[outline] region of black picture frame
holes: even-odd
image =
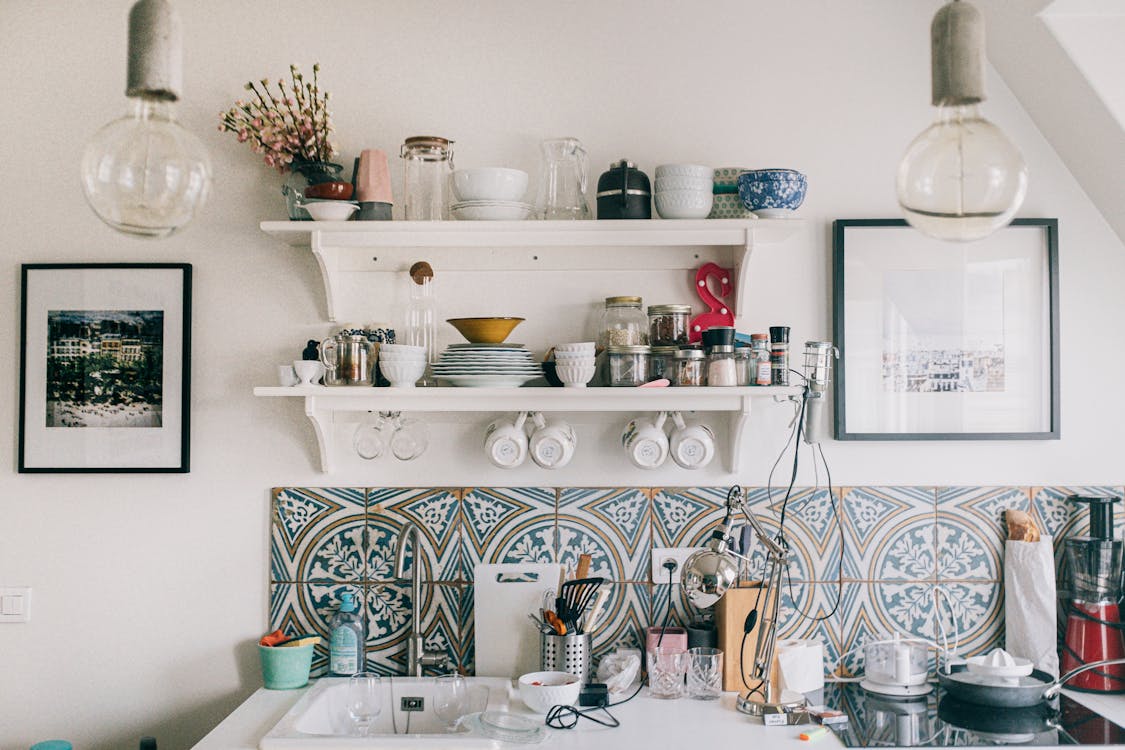
[[[192,265],[184,263],[38,263],[21,265],[19,423],[17,464],[19,473],[188,473],[190,464]]]
[[[1052,218],[1020,218],[990,237],[971,243],[941,243],[912,230],[903,219],[837,219],[832,225],[832,334],[841,354],[834,390],[836,441],[970,441],[1059,440],[1061,435],[1059,314],[1059,220]],[[940,372],[949,352],[913,350],[888,355],[888,341],[894,340],[885,319],[876,335],[861,326],[884,313],[872,314],[871,298],[858,302],[849,296],[850,287],[874,287],[873,273],[859,273],[858,266],[888,256],[888,270],[901,261],[898,250],[908,257],[934,256],[944,251],[969,263],[976,256],[992,262],[992,253],[1008,252],[1008,246],[1026,243],[1029,260],[1041,250],[1042,256],[1026,264],[1042,270],[1046,278],[1024,280],[1026,288],[1035,287],[1040,311],[1027,317],[1039,321],[1034,331],[1021,331],[1019,335],[1042,346],[1037,370],[1023,378],[1017,369],[1013,378],[1008,376],[1007,326],[998,337],[1001,354],[989,360],[982,345],[979,351],[960,350],[956,373]],[[952,422],[966,414],[987,414],[980,422],[1003,419],[973,405],[989,404],[985,396],[967,392],[909,392],[916,388],[940,389],[965,382],[965,370],[988,387],[995,380],[1037,384],[1038,388],[1027,388],[1026,403],[1035,405],[1022,411],[1007,404],[993,412],[1023,416],[1010,419],[1036,422],[1029,427],[958,431],[906,427],[896,431],[878,427],[890,423],[909,423],[916,413],[937,414],[933,421]],[[909,303],[923,310],[930,301],[938,301],[938,291],[923,291]],[[1001,295],[1002,327],[1019,318],[1008,310],[1010,295]],[[880,360],[870,358],[872,336],[880,336]],[[920,362],[929,357],[927,383],[921,383]],[[939,407],[934,399],[948,396],[945,406],[957,406],[956,396],[961,396],[960,409]],[[873,236],[883,230],[902,233],[871,242]],[[849,286],[848,265],[856,265],[854,282]],[[889,396],[871,395],[879,389],[899,391]],[[1026,233],[1026,227],[1039,228],[1034,241]],[[941,377],[956,377],[956,383],[933,381]],[[863,320],[849,320],[848,309],[864,311],[852,316]],[[857,264],[849,253],[865,253]],[[995,298],[975,291],[982,301]],[[868,249],[857,250],[865,236]],[[898,403],[901,414],[887,413],[895,408]],[[990,396],[999,402],[1008,395]],[[907,283],[899,297],[912,287]],[[848,394],[858,403],[848,404]],[[1029,361],[1028,355],[1013,360]],[[849,359],[849,345],[855,350]]]

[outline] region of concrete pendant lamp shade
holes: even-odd
[[[955,0],[942,7],[936,14],[931,26],[932,76],[932,105],[937,106],[951,106],[976,104],[986,100],[983,72],[985,55],[985,25],[981,13],[967,1]]]
[[[168,101],[177,101],[182,87],[182,32],[180,19],[171,4],[163,0],[139,0],[131,9],[129,15],[128,44],[127,97],[138,97]]]

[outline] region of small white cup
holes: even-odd
[[[680,412],[673,412],[672,416],[675,426],[670,439],[670,454],[675,463],[682,468],[694,470],[702,468],[710,463],[715,454],[715,435],[709,426],[702,424],[687,425]]]
[[[577,437],[573,428],[569,423],[559,420],[547,422],[541,414],[535,412],[532,417],[536,427],[529,440],[529,452],[535,464],[545,469],[558,469],[568,464],[574,456],[577,444]]]
[[[489,424],[486,430],[484,441],[484,450],[490,462],[499,468],[510,469],[520,466],[527,459],[529,442],[523,427],[528,416],[528,412],[520,412],[514,421],[506,419],[498,419]]]
[[[277,365],[278,380],[281,387],[292,387],[298,385],[299,379],[292,364]]]
[[[667,416],[667,412],[661,412],[654,422],[640,418],[632,420],[626,427],[622,435],[622,444],[629,459],[638,468],[653,469],[662,465],[669,455],[669,440],[663,429]]]
[[[319,360],[295,360],[292,365],[296,375],[300,380],[300,385],[311,385],[316,383],[325,375],[325,367]]]

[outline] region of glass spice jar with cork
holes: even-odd
[[[597,344],[600,349],[606,349],[611,346],[640,346],[649,344],[648,322],[642,307],[642,298],[637,296],[615,296],[605,298],[605,309],[602,313]]]
[[[668,304],[648,306],[649,337],[651,346],[677,346],[687,344],[689,336],[689,326],[692,309],[690,305]]]

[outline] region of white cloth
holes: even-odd
[[[777,645],[777,660],[780,688],[804,693],[813,692],[824,688],[824,647],[820,640],[813,639],[792,639],[779,641]]]
[[[1039,542],[1006,541],[1004,574],[1006,649],[1011,655],[1032,660],[1036,668],[1057,677],[1059,673],[1056,622],[1056,587],[1052,538],[1044,535]]]

